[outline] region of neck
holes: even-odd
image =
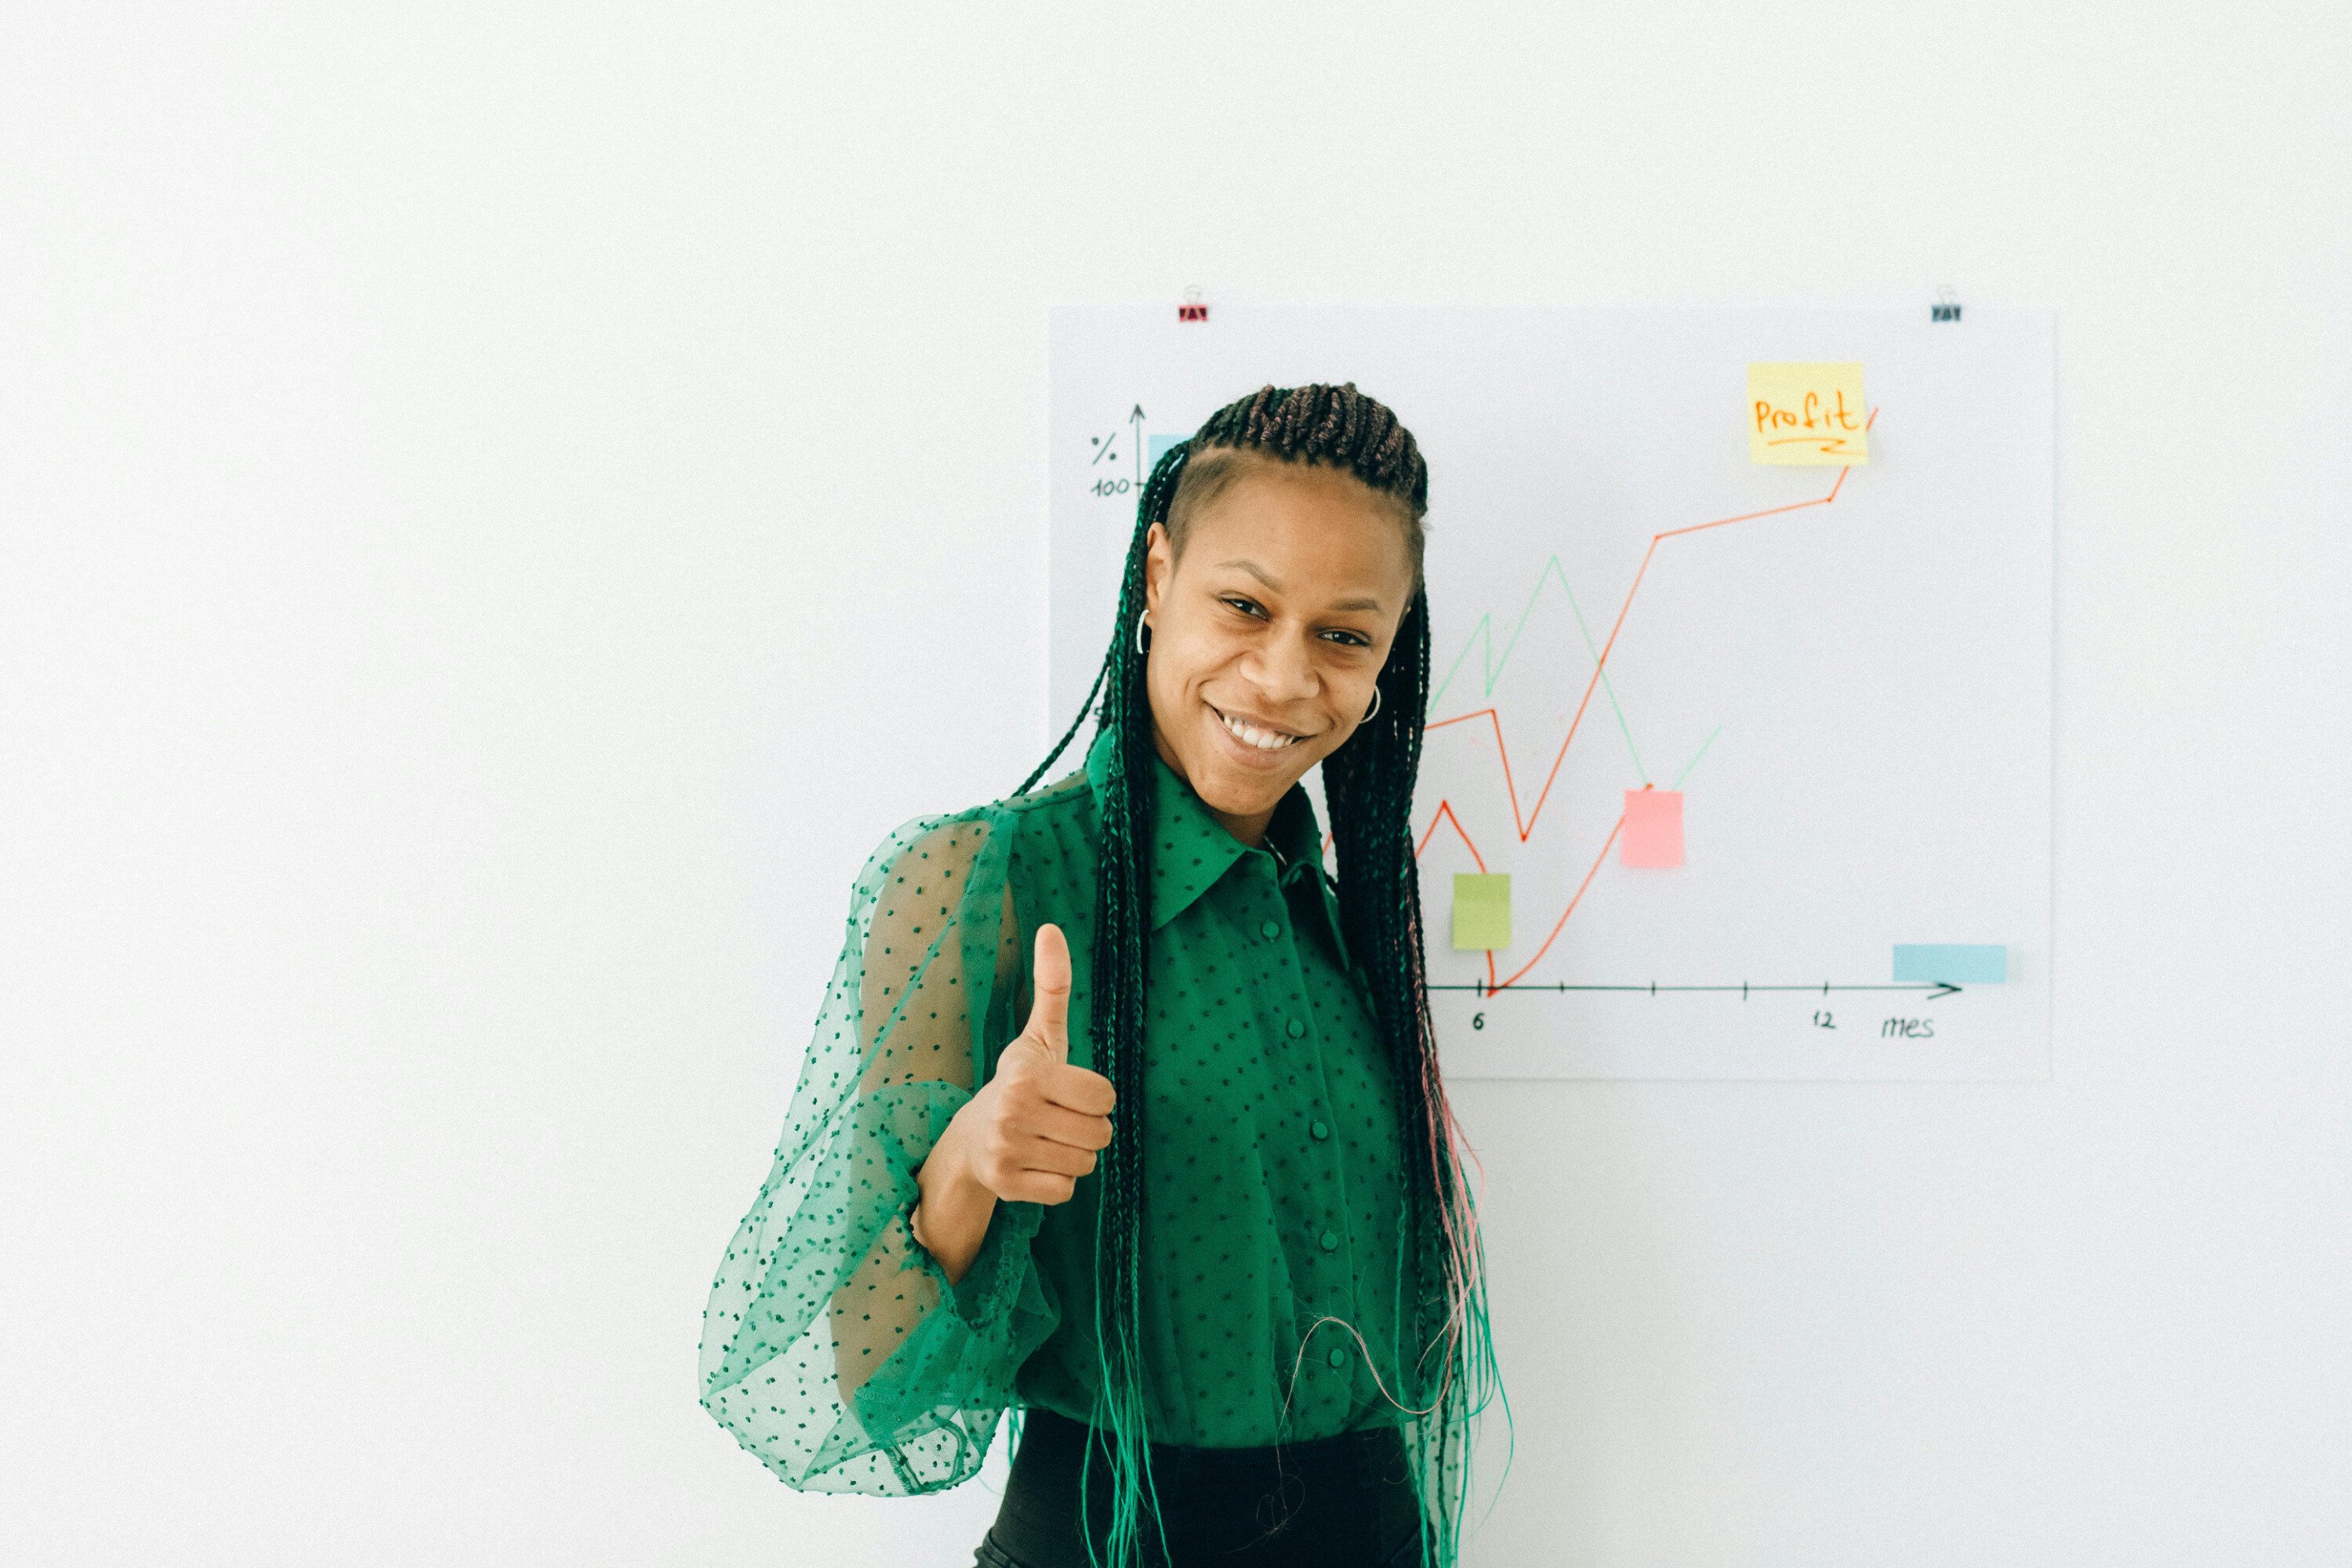
[[[1202,805],[1234,838],[1249,847],[1263,847],[1274,808],[1255,813],[1238,815],[1223,811],[1202,798]],[[1167,765],[1189,784],[1191,781],[1181,762],[1155,724],[1153,733],[1155,748]]]
[[[1251,847],[1265,847],[1265,836],[1273,813],[1269,811],[1241,816],[1221,811],[1203,801],[1203,805],[1237,840]]]

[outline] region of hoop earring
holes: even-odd
[[[1370,708],[1363,717],[1362,722],[1369,722],[1380,710],[1382,694],[1381,689],[1376,684],[1374,700]]]
[[[1146,636],[1149,627],[1139,613],[1136,626],[1136,651],[1139,656],[1149,654],[1149,646]]]

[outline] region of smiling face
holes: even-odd
[[[1392,502],[1344,469],[1255,458],[1189,521],[1180,557],[1163,524],[1150,528],[1145,584],[1150,640],[1147,677],[1158,750],[1237,839],[1255,846],[1282,795],[1311,767],[1346,742],[1373,701],[1375,684],[1416,583],[1406,528]]]

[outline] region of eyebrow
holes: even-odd
[[[1221,568],[1236,568],[1247,573],[1270,590],[1278,594],[1283,591],[1281,585],[1258,565],[1246,560],[1234,560],[1218,563]],[[1382,608],[1378,598],[1361,597],[1340,602],[1331,607],[1338,611],[1362,611],[1377,613]]]

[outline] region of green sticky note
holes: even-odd
[[[1510,942],[1510,879],[1508,874],[1456,873],[1454,878],[1453,922],[1453,947],[1459,952],[1507,948]]]

